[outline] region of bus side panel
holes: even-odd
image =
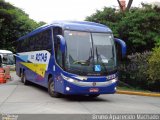
[[[51,54],[50,59],[48,64],[48,68],[45,73],[44,80],[44,85],[47,89],[48,87],[49,78],[53,78],[54,80],[55,74],[55,67],[54,56],[55,55]],[[54,66],[54,67],[53,68],[53,66]]]
[[[21,73],[25,72],[25,73],[27,80],[32,81],[34,79],[34,75],[32,71],[20,63],[23,62],[22,60],[17,57],[16,60],[16,72],[17,76],[21,77]]]
[[[55,58],[53,54],[52,54],[50,58],[49,65],[48,66],[48,70],[46,72],[45,77],[45,81],[44,79],[45,83],[44,83],[46,88],[48,88],[49,77],[52,77],[52,80],[54,80],[55,86],[55,91],[60,93],[64,93],[64,89],[63,82],[64,84],[62,77],[61,76],[62,70],[57,64],[56,62],[55,64]]]
[[[20,72],[23,72],[21,71],[26,70],[26,73],[25,73],[27,76],[28,80],[43,86],[46,86],[44,85],[45,83],[45,74],[48,69],[49,63],[48,65],[51,55],[48,51],[44,50],[40,50],[42,51],[38,51],[26,52],[20,53],[16,56],[18,56],[16,62],[17,70],[17,74],[21,75],[20,74]]]
[[[55,91],[60,93],[64,93],[64,82],[61,76],[62,71],[61,67],[60,69],[58,65],[56,65],[55,70],[56,68],[55,73],[55,79],[54,77],[55,85]]]
[[[54,74],[55,74],[53,69],[54,63],[54,58],[53,54],[48,52],[49,54],[47,57],[48,60],[44,63],[48,66],[44,69],[46,70],[42,72],[44,72],[44,76],[37,74],[35,74],[35,83],[45,87],[48,88],[48,85],[49,77],[53,77],[54,80]]]

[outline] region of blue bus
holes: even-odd
[[[22,82],[26,85],[30,82],[32,82],[41,86],[48,88],[48,93],[53,97],[59,97],[63,94],[68,95],[84,95],[93,97],[97,97],[101,94],[112,94],[116,92],[116,85],[118,80],[117,65],[117,59],[115,43],[116,41],[121,47],[121,52],[123,57],[126,52],[126,44],[122,40],[114,38],[112,31],[106,26],[98,23],[83,21],[84,22],[72,21],[56,21],[54,22],[43,26],[38,28],[26,35],[22,37],[17,40],[16,68],[16,74],[20,77]]]

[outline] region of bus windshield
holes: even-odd
[[[106,75],[108,71],[113,71],[116,67],[116,62],[115,47],[113,39],[113,35],[110,33],[92,33],[88,32],[72,31],[67,30],[64,32],[65,40],[66,38],[67,47],[66,60],[65,67],[67,71],[81,75]],[[101,68],[97,71],[95,68],[95,66],[99,66]]]
[[[3,58],[2,56],[2,64],[7,65],[11,65],[15,64],[14,58],[13,54],[10,54],[6,53],[8,54],[2,54]]]

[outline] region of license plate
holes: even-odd
[[[99,92],[99,89],[97,88],[90,88],[89,92]]]

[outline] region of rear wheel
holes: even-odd
[[[61,94],[57,92],[55,92],[55,87],[54,80],[51,78],[49,78],[48,88],[48,92],[51,97],[56,97],[57,98],[61,97]]]
[[[23,85],[29,85],[29,82],[26,78],[26,77],[25,73],[22,73],[21,77],[21,81],[25,84]]]
[[[21,82],[24,83],[23,79],[24,75],[22,72],[20,75]]]

